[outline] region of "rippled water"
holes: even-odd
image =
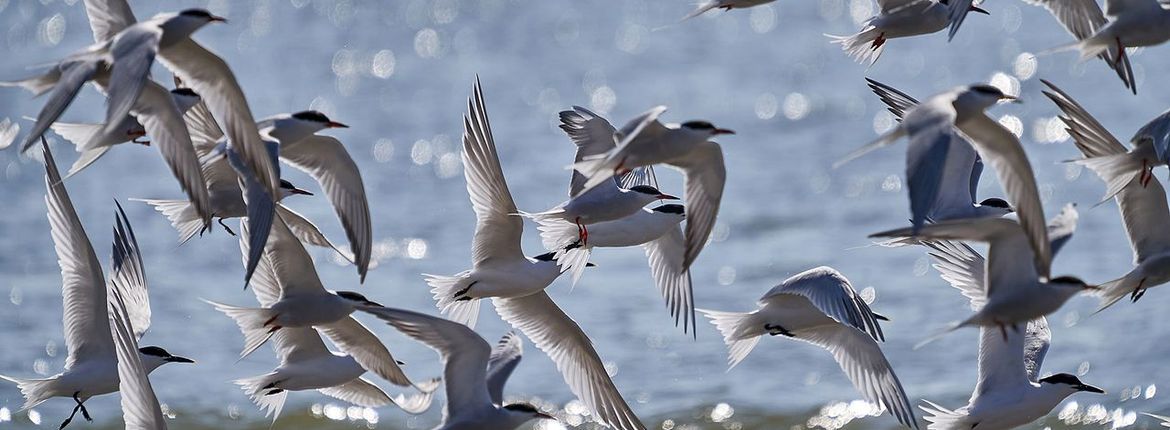
[[[530,211],[549,207],[564,199],[572,147],[556,127],[556,111],[578,103],[623,121],[658,103],[670,106],[667,120],[705,119],[739,132],[723,140],[730,175],[716,236],[694,268],[697,305],[710,309],[748,309],[764,291],[791,274],[821,264],[840,268],[859,288],[873,287],[876,310],[891,317],[884,348],[912,399],[927,398],[951,407],[964,403],[975,381],[976,331],[961,331],[916,352],[911,346],[966,311],[964,300],[936,277],[919,250],[866,248],[866,234],[903,224],[908,210],[901,184],[902,148],[879,152],[835,172],[828,165],[893,122],[861,80],[869,75],[920,97],[959,84],[991,79],[1020,91],[1026,104],[993,108],[1005,124],[1021,131],[1050,214],[1069,201],[1082,203],[1081,230],[1056,261],[1055,273],[1076,273],[1091,282],[1104,282],[1129,270],[1131,258],[1113,203],[1090,209],[1104,191],[1094,175],[1057,162],[1077,156],[1053,119],[1058,111],[1039,94],[1041,76],[1063,86],[1123,139],[1166,107],[1170,91],[1153,77],[1170,67],[1163,47],[1133,56],[1141,95],[1128,95],[1110,71],[1097,62],[1078,64],[1073,54],[1022,56],[1066,43],[1064,31],[1041,9],[1008,0],[990,0],[991,17],[973,16],[951,45],[941,36],[891,41],[883,58],[871,69],[852,63],[821,34],[847,34],[874,9],[869,0],[784,0],[754,10],[718,13],[665,29],[692,8],[686,0],[419,1],[212,1],[209,7],[232,22],[202,30],[196,38],[223,55],[236,71],[258,116],[314,107],[354,127],[337,133],[357,159],[371,196],[378,265],[360,288],[352,269],[313,249],[323,281],[332,289],[356,289],[385,304],[432,312],[433,306],[419,273],[455,273],[467,267],[474,217],[467,200],[457,151],[462,111],[476,72],[482,78],[504,168],[519,207]],[[704,323],[695,341],[671,325],[638,249],[596,253],[597,266],[574,291],[559,281],[550,293],[589,333],[623,393],[648,425],[655,428],[770,429],[800,426],[894,428],[890,416],[846,420],[870,412],[824,350],[769,338],[738,368],[725,373],[725,350],[716,332]],[[144,341],[199,360],[196,366],[169,365],[151,375],[156,389],[181,428],[267,428],[267,422],[229,380],[267,372],[276,362],[266,350],[236,364],[242,341],[232,323],[196,298],[247,304],[253,296],[241,290],[237,243],[221,231],[179,247],[167,221],[141,204],[126,205],[144,247],[155,321]],[[1110,394],[1074,396],[1037,427],[1154,425],[1132,412],[1170,409],[1157,387],[1167,383],[1168,327],[1159,320],[1170,296],[1155,288],[1139,304],[1124,303],[1093,317],[1094,299],[1075,299],[1053,318],[1054,341],[1044,371],[1073,372]],[[1,374],[27,377],[58,372],[64,363],[59,276],[44,214],[42,168],[11,150],[1,152],[0,293]],[[75,1],[0,1],[0,79],[26,76],[29,66],[52,61],[91,41],[82,6]],[[100,255],[108,253],[114,198],[181,196],[152,149],[122,146],[67,184]],[[347,418],[376,418],[378,428],[428,428],[438,421],[438,409],[416,419],[387,407],[376,412],[346,410],[315,393],[294,393],[279,428],[350,428],[372,423]],[[506,389],[512,395],[564,407],[572,398],[551,362],[529,344],[528,355]],[[416,379],[440,373],[433,352],[369,320]],[[345,237],[327,202],[319,197],[288,202],[342,242]],[[0,384],[0,427],[32,428],[15,387]],[[0,119],[34,115],[42,103],[12,89],[0,89]],[[105,116],[101,98],[88,89],[64,119],[91,122]],[[117,427],[117,395],[88,403],[99,423],[77,428]],[[55,427],[71,405],[61,398],[35,409],[44,427]],[[139,18],[206,2],[134,2]],[[508,330],[491,312],[485,312],[478,331],[491,340]],[[580,423],[580,405],[568,404],[565,424]],[[677,174],[661,174],[666,190],[680,190]],[[310,178],[289,172],[291,181],[316,191]],[[987,178],[981,196],[999,195],[994,178]],[[61,166],[72,162],[72,151],[57,145]],[[536,254],[540,243],[530,231],[524,248]]]

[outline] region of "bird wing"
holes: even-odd
[[[228,163],[235,172],[238,178],[239,187],[243,189],[242,195],[246,206],[246,219],[248,226],[250,244],[249,248],[250,252],[248,263],[245,268],[245,287],[249,284],[258,263],[263,253],[273,227],[275,215],[275,201],[270,193],[253,171],[247,166],[245,161],[232,145],[226,148],[226,158]]]
[[[65,341],[68,351],[65,368],[70,369],[78,362],[114,355],[113,344],[106,307],[107,295],[106,285],[101,267],[67,192],[48,146],[43,144],[42,149],[45,162],[48,216],[52,236],[62,275]]]
[[[270,257],[261,252],[255,267],[254,274],[250,284],[251,288],[261,307],[270,307],[280,300],[281,294],[281,288],[276,274],[273,269]],[[251,237],[249,230],[249,222],[242,218],[239,223],[239,244],[241,252],[241,259],[245,268],[249,267],[254,254],[250,250]]]
[[[685,174],[686,220],[685,232],[686,246],[682,269],[688,269],[706,244],[717,218],[726,178],[726,170],[721,146],[713,142],[706,142],[694,150],[685,158],[673,161],[671,165],[682,170]]]
[[[654,141],[669,130],[657,120],[666,110],[666,106],[657,106],[633,119],[626,124],[614,134],[614,138],[617,142],[615,147],[603,155],[586,156],[572,166],[587,178],[584,183],[572,197],[580,195],[613,177],[614,170],[630,151],[637,149],[640,145],[632,143],[636,141]]]
[[[315,269],[313,261],[301,243],[282,220],[276,219],[271,225],[271,232],[268,236],[267,243],[263,250],[265,256],[271,265],[280,289],[281,297],[285,297],[297,295],[320,295],[327,294]]]
[[[115,224],[110,281],[118,286],[126,309],[130,324],[134,328],[135,340],[140,339],[149,328],[151,324],[151,312],[144,267],[140,249],[130,223],[120,203],[115,201],[118,211]]]
[[[276,196],[279,186],[279,168],[269,156],[268,149],[261,138],[246,99],[233,73],[224,60],[192,40],[184,38],[159,53],[159,60],[169,69],[200,96],[240,155],[246,165],[257,174],[260,184],[264,185],[270,196]]]
[[[1110,17],[1116,17],[1128,12],[1130,13],[1139,12],[1144,9],[1150,11],[1161,8],[1159,0],[1105,0],[1105,14]]]
[[[586,406],[601,424],[621,430],[637,429],[644,430],[643,426],[638,420],[614,385],[590,340],[577,324],[557,306],[545,291],[526,296],[514,298],[492,298],[493,303],[501,317],[515,328],[526,335],[534,345],[552,359],[572,391]]]
[[[1003,331],[994,327],[980,329],[979,355],[978,362],[978,381],[972,395],[972,399],[985,395],[989,392],[998,391],[1010,392],[1029,383],[1028,376],[1024,361],[1024,350],[1025,334],[1015,330],[1010,330]]]
[[[1078,40],[1083,40],[1093,35],[1096,30],[1104,25],[1107,21],[1100,7],[1095,0],[1023,0],[1028,3],[1046,8],[1053,15],[1062,26]]]
[[[133,101],[133,114],[143,126],[169,167],[206,227],[210,227],[212,215],[210,199],[199,158],[194,149],[190,135],[183,120],[183,116],[170,93],[161,86],[151,81],[145,85],[137,99]]]
[[[894,13],[916,4],[923,3],[928,6],[931,0],[877,0],[878,5],[882,15]]]
[[[1073,137],[1074,143],[1077,147],[1087,158],[1118,154],[1127,152],[1125,146],[1112,135],[1103,125],[1075,100],[1061,89],[1045,79],[1043,83],[1050,89],[1043,91],[1043,94],[1053,101],[1065,115],[1059,117],[1066,127],[1066,131]]]
[[[805,298],[814,306],[826,315],[840,323],[857,329],[868,334],[878,341],[884,341],[884,336],[873,312],[865,301],[856,293],[847,279],[833,268],[819,267],[795,275],[772,289],[759,300],[761,305],[779,295],[793,295]]]
[[[1037,272],[1044,278],[1049,277],[1052,255],[1042,206],[1032,167],[1018,139],[1008,130],[985,115],[977,114],[960,123],[959,128],[970,140],[982,158],[995,169],[1000,182],[1003,186],[1010,203],[1018,217],[1034,253],[1034,260]]]
[[[1047,323],[1046,318],[1042,317],[1032,321],[1027,325],[1024,344],[1024,364],[1029,380],[1034,381],[1038,381],[1040,377],[1040,370],[1047,352],[1051,343],[1051,332]]]
[[[950,0],[947,5],[948,9],[948,20],[950,23],[948,34],[948,41],[952,40],[965,19],[974,1],[972,0]]]
[[[404,334],[425,344],[440,354],[444,364],[444,376],[447,400],[443,413],[443,417],[450,417],[452,411],[463,411],[470,412],[492,407],[492,401],[486,382],[488,365],[491,353],[491,346],[467,326],[441,318],[431,316],[411,311],[384,307],[363,307],[362,310],[388,323]]]
[[[193,146],[200,157],[206,156],[213,151],[224,137],[224,133],[209,110],[206,103],[201,99],[184,113],[183,118],[189,132]],[[176,79],[176,87],[185,87],[180,79]]]
[[[128,27],[115,36],[110,47],[112,63],[109,79],[105,86],[107,95],[107,111],[104,134],[117,132],[116,127],[124,117],[130,113],[149,78],[151,67],[154,63],[162,35],[162,28],[152,20]]]
[[[796,338],[819,346],[828,350],[859,392],[870,402],[883,405],[902,424],[913,429],[919,428],[915,414],[900,382],[877,343],[869,334],[850,326],[829,324],[803,330],[799,330],[794,333]]]
[[[330,200],[347,234],[362,283],[365,278],[371,258],[372,240],[372,229],[368,202],[362,178],[356,164],[341,142],[334,137],[314,135],[293,143],[280,145],[280,159],[313,177],[321,186]]]
[[[280,360],[282,366],[290,363],[307,362],[325,357],[332,357],[333,355],[327,348],[317,331],[309,327],[285,327],[274,332],[271,339],[273,348]]]
[[[343,351],[355,359],[363,368],[396,385],[403,386],[410,386],[411,382],[383,343],[367,328],[351,316],[336,322],[316,327],[339,347]]]
[[[504,396],[504,388],[507,381],[522,359],[523,345],[521,338],[514,332],[509,332],[501,338],[493,349],[488,363],[487,376],[487,388],[494,404],[503,406]]]
[[[906,155],[906,174],[913,226],[921,226],[926,221],[942,195],[941,185],[948,172],[948,158],[951,150],[962,143],[957,141],[953,127],[947,122],[932,123],[930,129],[921,129],[910,132]],[[966,182],[961,188],[966,189]]]
[[[516,215],[518,211],[510,193],[507,183],[503,175],[487,115],[480,84],[477,78],[473,91],[473,96],[469,101],[467,114],[464,118],[463,152],[462,157],[467,188],[477,219],[477,225],[472,249],[474,265],[479,266],[494,258],[509,260],[524,258],[520,243],[523,227],[522,218]]]
[[[1050,238],[1052,251],[1055,256],[1072,237],[1076,230],[1079,217],[1079,213],[1076,209],[1076,204],[1070,203],[1065,205],[1059,213],[1048,222],[1047,227],[1048,235]]]
[[[124,29],[138,22],[126,0],[84,0],[88,20],[95,40],[99,43],[110,40],[118,33]]]
[[[56,67],[57,71],[52,73],[59,73],[56,82],[52,86],[45,104],[38,114],[34,125],[20,147],[20,152],[24,153],[36,143],[37,139],[43,135],[62,114],[72,102],[83,85],[92,79],[104,63],[95,58],[86,57],[64,62]]]
[[[887,106],[887,110],[899,121],[902,121],[907,111],[919,104],[918,100],[892,87],[872,79],[866,78],[867,85],[879,98]],[[899,2],[906,3],[901,0],[893,0]]]
[[[686,249],[686,241],[681,228],[673,227],[664,234],[658,238],[643,245],[655,283],[677,325],[681,321],[685,332],[689,331],[697,336],[695,332],[696,325],[692,279],[688,269],[684,269],[683,262]]]
[[[325,236],[316,225],[299,213],[277,202],[276,208],[277,214],[282,219],[297,238],[307,244],[333,249],[337,254],[350,263],[354,262],[353,256],[342,250]]]
[[[357,378],[343,384],[331,387],[318,389],[319,392],[342,401],[363,407],[371,408],[375,408],[387,405],[393,403],[392,399],[380,388],[364,378]]]
[[[1170,156],[1167,152],[1170,151],[1170,111],[1166,111],[1157,117],[1151,120],[1136,132],[1130,140],[1131,144],[1137,147],[1146,144],[1152,145],[1158,160],[1166,161]]]
[[[559,127],[568,135],[576,147],[574,161],[579,162],[589,156],[604,154],[614,148],[616,144],[615,136],[616,130],[612,124],[604,118],[580,106],[573,106],[572,110],[563,111],[559,113],[561,123]],[[587,179],[583,174],[575,170],[572,173],[569,196],[576,196],[582,189]]]
[[[163,430],[167,428],[165,419],[140,357],[136,335],[136,329],[132,323],[133,317],[129,313],[125,302],[122,297],[122,286],[115,280],[110,287],[111,296],[108,305],[109,317],[117,360],[118,387],[126,430]]]
[[[985,258],[969,246],[961,242],[948,240],[923,240],[922,244],[931,250],[927,253],[935,261],[932,265],[939,273],[940,277],[962,293],[969,301],[972,310],[976,311],[986,304],[986,294],[984,290],[985,272]]]

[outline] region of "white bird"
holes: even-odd
[[[234,381],[267,415],[271,415],[274,421],[279,417],[289,391],[317,390],[323,394],[359,406],[373,408],[394,404],[411,414],[419,414],[428,409],[437,383],[417,387],[423,392],[408,398],[401,394],[393,398],[376,385],[361,376],[368,371],[354,356],[328,350],[315,329],[306,327],[283,327],[272,334],[272,345],[281,363],[277,368],[266,374]],[[273,296],[272,292],[281,291],[280,277],[276,274],[272,258],[263,258],[257,268],[253,289],[261,306],[272,307],[279,297]],[[353,319],[344,326],[352,333],[346,337],[358,342],[378,342],[375,336]],[[246,247],[248,242],[241,240],[241,247]],[[333,329],[332,333],[339,333],[345,330]]]
[[[770,3],[776,0],[707,0],[698,5],[696,9],[683,18],[682,22],[700,15],[710,10],[718,8],[728,11],[735,9],[743,9]]]
[[[117,276],[110,281],[108,310],[111,324],[112,337],[116,351],[118,377],[119,381],[118,388],[121,398],[121,406],[126,430],[166,430],[167,425],[157,398],[148,378],[148,373],[139,354],[139,347],[129,311],[124,297],[134,286],[122,283],[130,278]]]
[[[413,385],[383,343],[364,326],[350,315],[360,306],[381,306],[358,293],[350,291],[329,291],[324,288],[314,267],[313,260],[281,219],[274,220],[261,260],[270,269],[261,273],[259,263],[256,272],[264,277],[252,289],[260,304],[259,308],[238,307],[205,300],[235,321],[244,335],[245,345],[240,358],[248,356],[276,333],[286,328],[315,328],[328,337],[344,352],[348,354],[364,368],[396,385],[407,386]],[[241,220],[240,248],[244,265],[248,264],[251,253],[246,221]]]
[[[923,226],[917,233],[919,238],[987,242],[989,246],[987,266],[983,271],[987,303],[967,319],[952,324],[943,332],[918,345],[920,346],[956,329],[971,326],[998,328],[1006,339],[1008,328],[1018,329],[1020,325],[1055,312],[1070,298],[1081,292],[1099,289],[1069,275],[1042,279],[1033,263],[1035,254],[1020,223],[1009,218],[983,218],[946,221]],[[1075,228],[1075,221],[1078,216],[1073,205],[1068,205],[1051,223],[1058,228],[1046,232],[1045,237],[1055,236],[1056,240],[1067,239]],[[870,236],[891,238],[910,237],[913,233],[912,227],[878,233]],[[1052,249],[1055,245],[1049,244],[1048,249]]]
[[[874,141],[853,152],[833,166],[836,167],[872,151],[892,144],[907,136],[910,142],[907,151],[908,186],[912,194],[911,198],[912,214],[923,214],[927,211],[914,208],[932,205],[937,197],[943,163],[935,161],[919,169],[920,162],[943,159],[955,139],[956,129],[964,135],[984,160],[991,163],[1006,194],[1011,207],[1017,214],[1028,240],[1035,252],[1034,268],[1042,278],[1049,278],[1051,262],[1051,253],[1043,211],[1033,170],[1017,137],[1008,130],[985,114],[984,110],[1004,100],[1017,100],[1015,96],[1007,95],[993,85],[977,84],[952,89],[934,96],[906,112],[903,121]],[[922,229],[920,223],[916,223],[914,230]],[[902,236],[915,236],[911,233]]]
[[[478,315],[478,299],[490,298],[502,318],[525,335],[554,361],[569,387],[599,423],[622,430],[644,429],[614,385],[590,340],[578,325],[555,304],[544,289],[561,274],[551,252],[530,260],[524,257],[520,241],[523,228],[523,218],[511,215],[517,212],[501,168],[484,103],[481,87],[477,78],[464,120],[463,153],[464,172],[470,197],[477,216],[476,234],[472,245],[473,269],[448,277],[426,275],[439,307],[460,323],[473,323]]]
[[[1134,269],[1120,278],[1101,284],[1099,293],[1102,298],[1101,309],[1108,307],[1128,294],[1134,302],[1141,297],[1146,289],[1170,282],[1170,231],[1164,227],[1170,223],[1170,212],[1164,187],[1152,174],[1139,178],[1130,172],[1118,172],[1112,170],[1097,170],[1102,180],[1110,185],[1126,181],[1113,197],[1120,209],[1122,221],[1134,254]],[[1054,101],[1064,114],[1061,118],[1084,158],[1085,164],[1093,166],[1096,159],[1125,156],[1126,148],[1090,114],[1070,96],[1054,85],[1045,81],[1050,90],[1044,94]],[[1146,148],[1150,148],[1150,143],[1140,143]],[[1122,177],[1108,176],[1115,173],[1120,173]]]
[[[723,154],[720,145],[710,141],[714,136],[735,133],[730,130],[718,128],[706,121],[690,121],[680,124],[663,124],[657,119],[667,108],[659,105],[629,122],[622,130],[630,130],[616,147],[605,154],[587,158],[574,164],[573,168],[588,178],[580,193],[584,193],[616,176],[622,175],[637,168],[663,163],[682,171],[685,177],[685,201],[689,215],[685,229],[686,242],[687,246],[682,268],[688,270],[705,245],[714,226],[719,209],[726,176]]]
[[[878,322],[886,319],[873,312],[842,274],[833,268],[822,266],[794,275],[770,290],[758,301],[759,309],[746,313],[699,310],[717,327],[729,349],[729,366],[733,368],[747,356],[765,333],[774,336],[781,335],[813,344],[829,351],[856,388],[867,401],[884,406],[901,424],[913,429],[919,429],[913,410],[901,384],[877,342],[885,340]]]
[[[138,140],[148,134],[145,128],[133,115],[128,115],[109,133],[103,133],[106,124],[55,122],[49,126],[53,131],[76,146],[81,155],[74,163],[65,177],[67,179],[76,174],[97,160],[116,145],[124,143],[135,143],[148,146],[152,143],[148,140]],[[176,88],[170,92],[180,114],[184,113],[200,101],[200,97],[188,88]]]
[[[388,323],[404,334],[423,343],[440,354],[444,369],[443,377],[447,400],[443,410],[442,421],[434,430],[512,430],[534,419],[556,419],[527,403],[505,404],[503,392],[506,382],[523,357],[521,339],[513,333],[506,334],[493,349],[485,340],[467,326],[444,319],[400,309],[367,307],[362,309]]]
[[[99,262],[67,193],[47,144],[41,141],[46,168],[48,218],[62,273],[63,285],[65,343],[68,353],[63,372],[45,379],[21,379],[4,376],[0,378],[16,384],[25,398],[24,411],[55,397],[72,398],[76,404],[70,416],[60,427],[65,427],[80,410],[87,420],[91,419],[83,403],[92,397],[117,391],[119,387],[118,358],[108,318],[106,281]],[[138,339],[150,326],[149,301],[140,251],[127,219],[119,206],[115,235],[113,266],[110,279],[120,283],[130,304],[127,309]],[[189,359],[173,355],[160,347],[150,346],[138,349],[140,362],[147,373],[166,363],[194,363]]]
[[[954,0],[878,0],[879,13],[864,22],[860,31],[852,36],[841,36],[827,35],[833,43],[840,44],[843,51],[856,61],[862,63],[874,64],[882,54],[886,43],[891,39],[909,37],[934,33],[946,28],[950,24],[948,3]],[[986,14],[987,11],[973,5],[969,5],[969,11]]]
[[[1104,13],[1108,18],[1108,22],[1103,18],[1094,19],[1094,25],[1085,32],[1084,36],[1078,35],[1078,42],[1070,46],[1080,50],[1082,61],[1094,57],[1101,57],[1112,63],[1115,68],[1124,67],[1129,70],[1129,61],[1126,52],[1127,48],[1157,46],[1170,40],[1170,7],[1158,0],[1106,0]],[[1097,15],[1101,13],[1094,0],[1077,0],[1077,2],[1091,3]],[[1129,80],[1128,85],[1136,95],[1136,87],[1133,82],[1132,71],[1129,71]],[[1047,0],[1054,4],[1062,2],[1057,0]]]
[[[992,328],[982,327],[979,345],[978,382],[967,405],[951,410],[926,400],[920,408],[930,415],[924,416],[930,430],[1003,429],[1024,426],[1047,414],[1067,397],[1078,392],[1105,393],[1101,389],[1083,383],[1074,375],[1061,373],[1041,378],[1040,367],[1050,346],[1051,334],[1045,318],[1041,317],[1028,322],[1024,331],[1014,330],[1004,335]],[[972,310],[977,311],[986,303],[985,291],[984,258],[963,243],[944,241],[925,241],[924,245],[932,249],[930,254],[941,277],[969,298]],[[1058,241],[1065,241],[1072,230],[1067,230]],[[1054,251],[1060,246],[1054,242]]]
[[[581,194],[587,179],[579,172],[573,170],[569,191],[570,199],[547,211],[520,214],[542,224],[554,220],[563,220],[577,225],[582,242],[588,243],[588,225],[600,222],[617,220],[634,214],[651,202],[678,198],[658,191],[652,166],[633,170],[620,178],[605,182]],[[561,128],[567,133],[576,147],[575,162],[579,162],[588,157],[606,153],[614,148],[617,141],[632,130],[617,130],[605,119],[582,107],[574,106],[572,110],[560,112]],[[574,285],[579,275],[575,273]]]
[[[578,238],[575,225],[561,220],[540,220],[540,227],[545,247],[555,251],[554,259],[576,278],[587,266],[593,247],[623,247],[642,246],[645,251],[655,283],[663,297],[677,326],[681,322],[685,332],[695,333],[695,324],[691,272],[682,268],[682,260],[685,249],[685,239],[679,224],[685,219],[684,206],[675,204],[667,204],[650,209],[644,209],[634,214],[618,220],[596,223],[591,226],[594,232],[587,243]]]

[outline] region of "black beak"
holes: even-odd
[[[1090,392],[1100,394],[1104,394],[1106,393],[1103,389],[1086,384],[1082,384],[1075,387],[1078,391]]]
[[[327,123],[327,127],[330,128],[349,128],[349,126],[345,124],[337,122],[331,121]]]
[[[732,134],[736,134],[734,130],[717,128],[711,133],[714,135]]]
[[[195,363],[195,361],[184,357],[176,356],[170,356],[165,359],[166,362],[187,363],[191,364]]]
[[[986,10],[976,6],[971,6],[969,10],[969,12],[982,13],[980,14],[990,15],[990,13]]]
[[[290,193],[296,194],[312,196],[314,195],[313,193],[306,190],[301,189],[297,188],[294,188],[288,191],[292,192]]]
[[[589,262],[586,265],[586,267],[596,267],[596,264]]]
[[[384,307],[384,306],[376,302],[370,301],[368,300],[364,303],[370,306],[379,307]]]
[[[535,417],[539,419],[543,419],[556,420],[556,418],[548,414],[543,413],[541,412],[537,412],[536,414],[535,412]]]
[[[226,18],[218,16],[211,16],[210,19],[211,22],[215,22],[226,23],[229,21]]]

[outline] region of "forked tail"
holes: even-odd
[[[575,286],[588,264],[591,253],[591,247],[581,245],[581,233],[579,227],[574,223],[558,218],[551,218],[537,219],[533,218],[537,221],[543,244],[547,250],[555,250],[554,257],[563,272],[570,272],[572,279],[572,286]]]
[[[721,333],[729,350],[729,370],[742,361],[754,348],[758,344],[760,337],[765,333],[762,322],[756,320],[757,312],[743,313],[716,311],[700,309],[695,309],[711,320],[711,321]]]
[[[260,376],[236,380],[232,382],[239,386],[262,411],[264,411],[266,417],[271,416],[274,423],[279,416],[283,408],[287,395],[287,391],[272,386],[275,382],[276,373],[271,373]]]
[[[477,321],[480,308],[479,300],[466,295],[473,282],[469,277],[470,271],[465,271],[453,276],[423,274],[425,281],[430,287],[437,306],[443,314],[447,315],[448,319],[465,325],[473,329]]]
[[[25,400],[24,406],[20,409],[22,411],[30,409],[55,396],[54,386],[57,379],[57,375],[51,378],[41,379],[21,379],[0,375],[0,379],[16,384]]]
[[[929,415],[922,417],[929,423],[928,430],[970,430],[974,423],[970,423],[970,417],[965,410],[951,410],[924,399],[922,401],[926,405],[919,405],[920,409]]]
[[[190,202],[186,200],[135,199],[129,200],[143,202],[149,204],[157,211],[167,217],[173,226],[179,232],[180,243],[185,243],[202,230],[204,225],[202,220]]]
[[[855,61],[859,63],[870,65],[874,64],[880,57],[884,49],[884,44],[885,40],[881,38],[882,31],[872,26],[866,26],[863,30],[851,36],[841,36],[825,34],[833,43],[841,45],[841,49],[851,58]]]
[[[1095,294],[1101,297],[1101,301],[1099,307],[1095,312],[1100,312],[1111,306],[1123,298],[1128,295],[1134,294],[1139,288],[1148,286],[1143,286],[1144,280],[1140,275],[1131,272],[1123,277],[1101,284]]]
[[[233,319],[239,327],[245,338],[245,346],[240,356],[241,360],[253,352],[271,338],[279,327],[271,324],[277,315],[273,310],[265,308],[248,308],[229,305],[201,299]]]
[[[1143,158],[1129,153],[1088,158],[1074,161],[1075,163],[1086,167],[1095,172],[1107,185],[1107,192],[1102,201],[1110,199],[1131,183],[1134,179],[1143,169]]]

